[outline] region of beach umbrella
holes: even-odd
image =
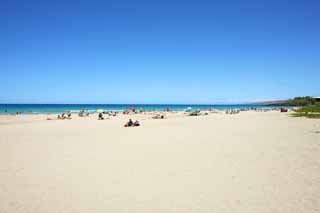
[[[104,111],[104,109],[98,109],[97,112],[99,113],[103,113]]]
[[[192,112],[192,107],[186,107],[188,108],[184,111],[188,112]]]

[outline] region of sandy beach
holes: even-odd
[[[162,120],[153,120],[150,115],[122,115],[98,121],[96,115],[85,118],[81,118],[74,115],[72,120],[57,120],[47,121],[45,115],[0,116],[0,213],[77,213],[100,212],[121,213],[126,212],[149,213],[168,212],[271,213],[320,213],[320,120],[290,117],[287,113],[272,112],[244,112],[234,115],[227,115],[223,113],[213,113],[206,116],[187,117],[180,113],[171,114]],[[127,128],[122,127],[129,118],[139,119],[141,127]]]

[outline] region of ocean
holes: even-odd
[[[70,111],[76,113],[83,109],[87,110],[90,112],[94,112],[98,109],[103,109],[107,111],[122,111],[130,109],[130,107],[135,107],[136,110],[143,109],[146,111],[158,111],[168,109],[176,111],[181,111],[185,110],[189,107],[192,107],[192,109],[197,109],[201,110],[212,109],[224,110],[229,109],[248,109],[252,108],[263,109],[280,108],[280,106],[273,106],[257,105],[249,104],[217,105],[205,105],[183,104],[179,105],[167,104],[0,104],[0,114],[15,114],[16,112],[20,112],[23,114],[37,114],[56,113],[60,113]]]

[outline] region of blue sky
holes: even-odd
[[[218,103],[234,103],[291,98],[295,96],[320,95],[320,1],[274,0],[205,1],[201,0],[187,1],[164,0],[144,1],[119,0],[115,1],[79,0],[50,1],[40,0],[3,0],[0,9],[0,68],[1,72],[0,103],[183,103],[203,104]]]

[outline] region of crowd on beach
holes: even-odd
[[[64,113],[58,114],[56,119],[55,119],[51,117],[47,117],[47,120],[63,120],[68,119],[68,120],[72,119],[72,115],[71,111],[66,112],[68,113]],[[103,120],[106,118],[103,116],[117,116],[118,112],[108,111],[103,111],[105,110],[98,112],[98,120]],[[131,118],[129,121],[124,124],[124,127],[135,127],[140,126],[140,123],[137,119],[134,123]],[[78,114],[79,117],[88,117],[90,116],[90,112],[87,110],[80,110],[80,111]],[[123,114],[129,114],[131,110],[131,113],[137,113],[134,108],[129,111],[124,111]],[[139,113],[142,113],[142,111],[139,111]]]
[[[165,119],[169,114],[173,114],[177,113],[182,116],[199,116],[208,115],[211,113],[220,113],[224,112],[226,114],[231,115],[235,115],[245,111],[250,111],[263,112],[274,111],[287,112],[291,110],[296,110],[293,108],[256,108],[252,107],[243,109],[234,109],[234,108],[223,110],[219,110],[211,108],[204,110],[197,109],[193,109],[190,107],[183,111],[174,111],[168,108],[163,110],[153,111],[147,111],[142,108],[137,110],[135,107],[131,107],[123,111],[108,111],[101,109],[94,111],[90,111],[86,109],[82,109],[77,113],[79,117],[88,117],[97,113],[98,117],[96,118],[99,120],[105,120],[106,116],[110,117],[110,116],[114,117],[120,114],[125,115],[133,115],[137,114],[146,115],[151,115],[150,117],[153,119]],[[50,116],[46,120],[71,120],[74,113],[68,111],[57,115],[58,116],[54,118]],[[124,125],[124,127],[133,127],[140,126],[140,122],[138,120],[134,121],[130,118]],[[16,115],[21,115],[23,112],[16,112]]]
[[[165,117],[164,113],[167,112],[173,112],[168,108],[162,111],[146,111],[142,109],[137,110],[133,107],[130,108],[121,112],[119,111],[106,111],[101,109],[97,110],[94,112],[89,112],[89,110],[83,109],[78,112],[78,117],[88,117],[97,113],[98,117],[97,119],[100,120],[106,120],[105,116],[110,116],[114,117],[118,115],[118,114],[129,115],[139,114],[143,114],[147,115],[148,114],[153,113],[152,119],[164,119]],[[67,111],[66,113],[64,112],[60,114],[58,114],[56,118],[51,117],[49,113],[49,117],[47,117],[47,120],[70,120],[72,119],[72,115],[71,111]],[[135,127],[140,126],[140,122],[138,120],[134,121],[130,118],[124,125],[124,127]]]
[[[230,110],[226,110],[226,114],[239,114],[240,112],[240,110],[236,109],[232,109]]]

